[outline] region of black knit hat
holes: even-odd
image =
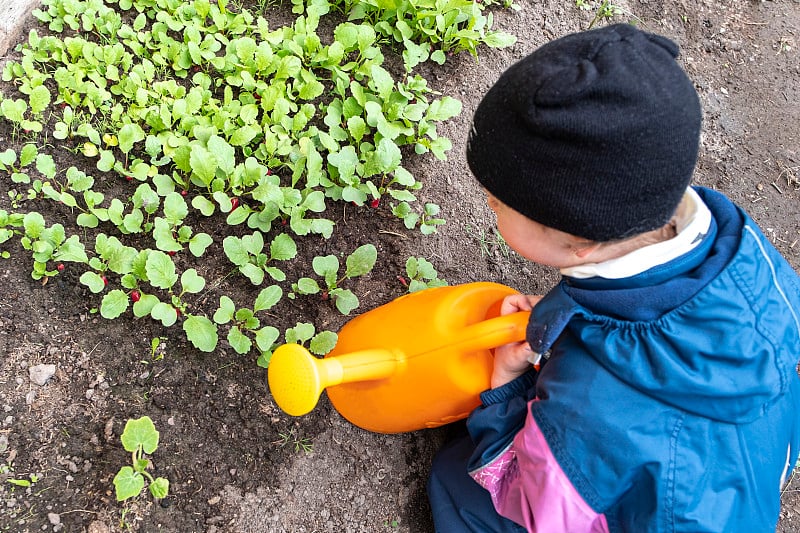
[[[502,202],[543,225],[599,242],[624,238],[658,228],[670,219],[691,180],[698,151],[701,117],[699,99],[691,81],[677,63],[678,46],[667,38],[643,32],[631,25],[619,24],[566,36],[546,44],[505,71],[481,101],[474,117],[467,150],[468,165],[481,184]]]

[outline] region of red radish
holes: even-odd
[[[374,198],[370,203],[370,207],[375,208],[377,208],[380,204],[380,198]]]
[[[107,278],[105,276],[101,276],[101,278],[104,284],[104,286],[107,286],[108,284]]]
[[[139,301],[141,296],[140,295],[139,291],[135,290],[133,290],[130,295],[131,299],[134,303]]]
[[[184,197],[188,194],[188,191],[184,189],[180,192],[181,196],[185,196]]]
[[[237,197],[233,197],[232,199],[231,197],[231,204],[232,206],[231,211],[232,211],[238,208],[239,204],[239,200]]]
[[[169,256],[173,256],[177,253],[174,251],[169,251],[167,252]]]
[[[179,318],[181,315],[181,310],[178,308],[174,308],[176,312],[176,314]]]
[[[400,283],[405,287],[408,287],[408,283],[404,277],[398,275],[397,278]]]
[[[60,272],[64,270],[65,268],[64,264],[60,263],[57,266],[57,270]]]

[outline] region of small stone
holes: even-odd
[[[36,390],[30,390],[26,395],[25,399],[26,403],[26,405],[32,405],[35,400],[36,396]]]
[[[43,386],[52,378],[56,371],[56,365],[52,364],[40,364],[29,367],[29,376],[31,381],[39,386]]]
[[[51,525],[56,525],[60,524],[60,515],[57,513],[50,512],[47,516],[49,521]]]
[[[214,496],[208,500],[208,504],[214,506],[212,505],[216,505],[220,502],[221,498],[220,496]]]

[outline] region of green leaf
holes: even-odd
[[[357,297],[350,290],[338,288],[331,291],[331,296],[334,300],[337,308],[343,315],[349,315],[351,311],[358,307],[359,301]]]
[[[377,257],[377,250],[373,244],[365,244],[356,249],[346,260],[346,270],[345,275],[349,278],[360,276],[370,272],[374,267]]]
[[[212,135],[207,142],[207,148],[214,156],[217,163],[217,167],[227,175],[232,173],[236,164],[235,157],[235,149],[222,138],[216,135]]]
[[[514,35],[504,32],[490,32],[484,37],[483,42],[488,46],[494,48],[499,48],[511,46],[515,43],[517,39]]]
[[[234,131],[229,140],[230,144],[234,146],[247,146],[255,137],[261,133],[261,129],[254,125],[245,125],[240,127]]]
[[[181,285],[184,292],[193,293],[200,293],[205,287],[206,282],[204,278],[198,275],[197,271],[193,268],[190,268],[182,273],[181,278]]]
[[[227,257],[234,265],[241,266],[248,264],[250,259],[250,255],[242,239],[234,236],[228,236],[223,241],[223,249]]]
[[[235,311],[235,305],[231,298],[225,295],[220,297],[220,305],[212,318],[217,324],[226,324],[233,318]]]
[[[145,483],[142,475],[134,471],[131,466],[123,466],[114,477],[113,481],[117,501],[122,501],[137,496],[144,487]]]
[[[252,342],[237,326],[233,326],[228,332],[227,339],[232,348],[239,354],[246,354],[252,349]]]
[[[273,280],[281,282],[286,280],[286,275],[280,268],[267,266],[264,271],[271,276]]]
[[[427,111],[427,118],[432,121],[443,121],[458,115],[461,113],[462,105],[460,101],[448,96],[446,96],[441,99],[432,102]]]
[[[257,347],[264,352],[271,351],[272,346],[277,340],[280,334],[278,330],[271,326],[265,326],[255,332],[255,339]]]
[[[51,100],[51,96],[49,90],[44,85],[39,85],[32,90],[29,96],[29,102],[32,113],[37,115],[43,112],[49,105]]]
[[[328,255],[326,256],[316,256],[312,261],[312,267],[315,273],[316,273],[324,278],[329,286],[335,281],[337,276],[340,265],[338,258],[333,255]]]
[[[132,148],[135,143],[145,139],[145,134],[141,127],[137,124],[131,123],[123,124],[118,133],[119,148],[122,152],[127,154]]]
[[[297,246],[293,239],[287,234],[278,234],[273,240],[270,245],[270,258],[278,260],[288,260],[294,258],[297,253]]]
[[[335,346],[339,337],[335,332],[329,331],[322,331],[313,337],[310,342],[309,349],[312,353],[319,355],[324,355],[331,351]]]
[[[153,250],[149,255],[146,262],[146,272],[151,284],[155,287],[163,289],[169,289],[177,282],[178,278],[174,264],[170,256],[159,250]]]
[[[158,320],[166,327],[172,326],[177,320],[178,314],[176,309],[172,306],[164,302],[159,302],[154,305],[150,312],[151,317],[156,320]]]
[[[163,209],[166,219],[174,225],[181,223],[188,214],[188,207],[183,197],[178,192],[172,192],[167,194],[163,202]]]
[[[211,216],[214,212],[216,207],[214,203],[204,196],[197,195],[193,198],[191,204],[194,208],[198,210],[205,216]]]
[[[4,151],[5,152],[0,152],[0,170],[7,170],[6,166],[7,167],[13,167],[13,166],[17,159],[17,154],[13,149],[9,148]]]
[[[370,71],[371,80],[370,83],[375,89],[379,97],[383,100],[387,100],[395,88],[394,80],[390,74],[384,69],[378,65],[373,65]]]
[[[154,498],[161,499],[165,498],[168,494],[169,488],[169,482],[166,478],[158,477],[149,485],[149,490],[151,494]]]
[[[304,277],[298,278],[297,285],[298,289],[301,294],[316,294],[320,292],[320,288],[316,280],[312,278]]]
[[[45,228],[45,221],[43,216],[37,212],[30,212],[25,214],[23,221],[23,227],[24,227],[26,236],[32,239],[38,239],[41,235]]]
[[[183,328],[190,342],[198,349],[205,352],[212,352],[216,347],[218,340],[217,326],[210,320],[204,316],[187,315],[186,319],[183,323]]]
[[[384,138],[379,141],[375,151],[375,162],[379,171],[385,173],[395,170],[400,164],[402,157],[400,149],[395,142],[387,138]]]
[[[285,335],[287,343],[305,342],[311,339],[315,332],[315,328],[313,324],[309,323],[297,323],[295,327],[287,329]]]
[[[127,421],[121,436],[121,441],[124,449],[129,452],[133,453],[140,449],[148,454],[152,454],[158,446],[159,440],[159,433],[156,429],[152,420],[148,416],[144,416],[138,419],[131,419]]]
[[[256,312],[267,310],[275,306],[280,300],[282,298],[283,292],[280,286],[276,285],[272,285],[261,290],[254,303],[253,311]]]
[[[350,22],[346,22],[336,27],[334,31],[334,35],[335,41],[339,42],[346,49],[350,49],[357,43],[358,37],[358,31],[356,25]]]
[[[115,319],[127,310],[129,303],[129,297],[125,292],[119,289],[115,289],[105,295],[102,300],[100,308],[100,315],[107,319]]]
[[[250,280],[253,285],[259,285],[263,282],[265,273],[262,269],[255,265],[251,263],[247,263],[239,267],[240,272]]]
[[[215,175],[217,167],[217,161],[214,155],[201,145],[197,144],[192,146],[190,156],[190,164],[193,172],[201,181],[205,186],[209,186]]]
[[[56,254],[54,254],[53,259],[57,261],[63,261],[83,263],[88,263],[88,258],[83,243],[80,242],[78,235],[72,235],[61,244],[59,246]]]
[[[207,234],[202,232],[196,234],[190,239],[189,244],[189,250],[195,257],[199,257],[203,255],[205,251],[213,242],[212,238]]]
[[[133,312],[135,316],[140,318],[151,314],[152,311],[155,306],[160,303],[156,296],[148,294],[140,294],[140,299],[133,304]]]
[[[36,144],[29,143],[25,144],[20,152],[20,167],[24,167],[28,165],[35,160],[38,155],[38,150]]]
[[[79,279],[81,283],[85,285],[89,288],[91,292],[96,294],[102,292],[106,285],[101,276],[96,273],[92,271],[88,271],[83,273]]]

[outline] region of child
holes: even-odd
[[[470,435],[450,442],[435,459],[428,488],[436,529],[440,532],[538,531],[543,532],[763,532],[776,530],[781,490],[800,452],[800,380],[795,370],[800,354],[800,280],[747,215],[717,191],[689,187],[698,151],[702,112],[695,89],[675,60],[678,50],[672,41],[623,24],[565,36],[546,45],[508,69],[486,95],[475,114],[467,151],[469,167],[487,192],[500,232],[510,246],[527,259],[561,269],[562,282],[543,297],[510,296],[504,303],[503,313],[532,309],[526,342],[497,348],[491,387],[466,423]]]

